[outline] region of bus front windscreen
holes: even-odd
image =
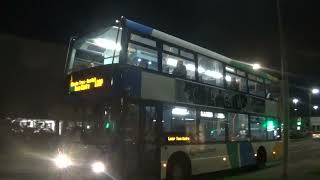
[[[72,72],[94,67],[99,66],[116,63],[120,62],[119,61],[119,56],[121,49],[121,28],[113,26],[87,37],[80,38],[75,41],[70,49],[68,57],[69,57],[68,64],[68,69],[67,74]]]

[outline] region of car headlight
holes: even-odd
[[[320,134],[312,134],[312,137],[315,138],[320,138]]]
[[[63,154],[58,154],[54,159],[55,165],[59,168],[64,169],[62,168],[66,168],[72,165],[72,161],[71,160],[67,155]]]
[[[101,162],[95,162],[93,163],[92,163],[91,167],[92,171],[96,173],[100,173],[105,172],[105,165]]]

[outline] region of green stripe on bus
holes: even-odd
[[[238,147],[238,143],[227,143],[227,149],[229,157],[231,167],[234,168],[240,167],[239,166],[239,156]]]

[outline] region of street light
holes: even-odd
[[[312,107],[315,111],[316,110],[319,108],[317,105],[312,106],[312,96],[315,95],[319,94],[320,90],[317,88],[312,88],[310,93],[310,90],[308,94],[309,99],[308,106],[309,119],[309,123],[310,123],[312,114]]]
[[[312,89],[312,94],[318,94],[319,93],[319,89],[315,88]]]
[[[252,64],[252,66],[253,70],[257,70],[261,68],[261,65],[256,63],[254,64]]]
[[[296,105],[299,101],[297,98],[293,98],[292,102]]]

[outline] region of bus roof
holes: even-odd
[[[199,46],[181,39],[163,32],[152,28],[133,21],[128,19],[125,19],[125,23],[128,28],[141,33],[142,34],[149,35],[156,38],[182,47],[199,53],[207,56],[224,62],[230,65],[235,67],[257,75],[269,79],[269,80],[278,81],[278,78],[267,73],[260,71],[255,71],[253,70],[251,65],[247,63],[233,59],[227,57],[212,51]]]

